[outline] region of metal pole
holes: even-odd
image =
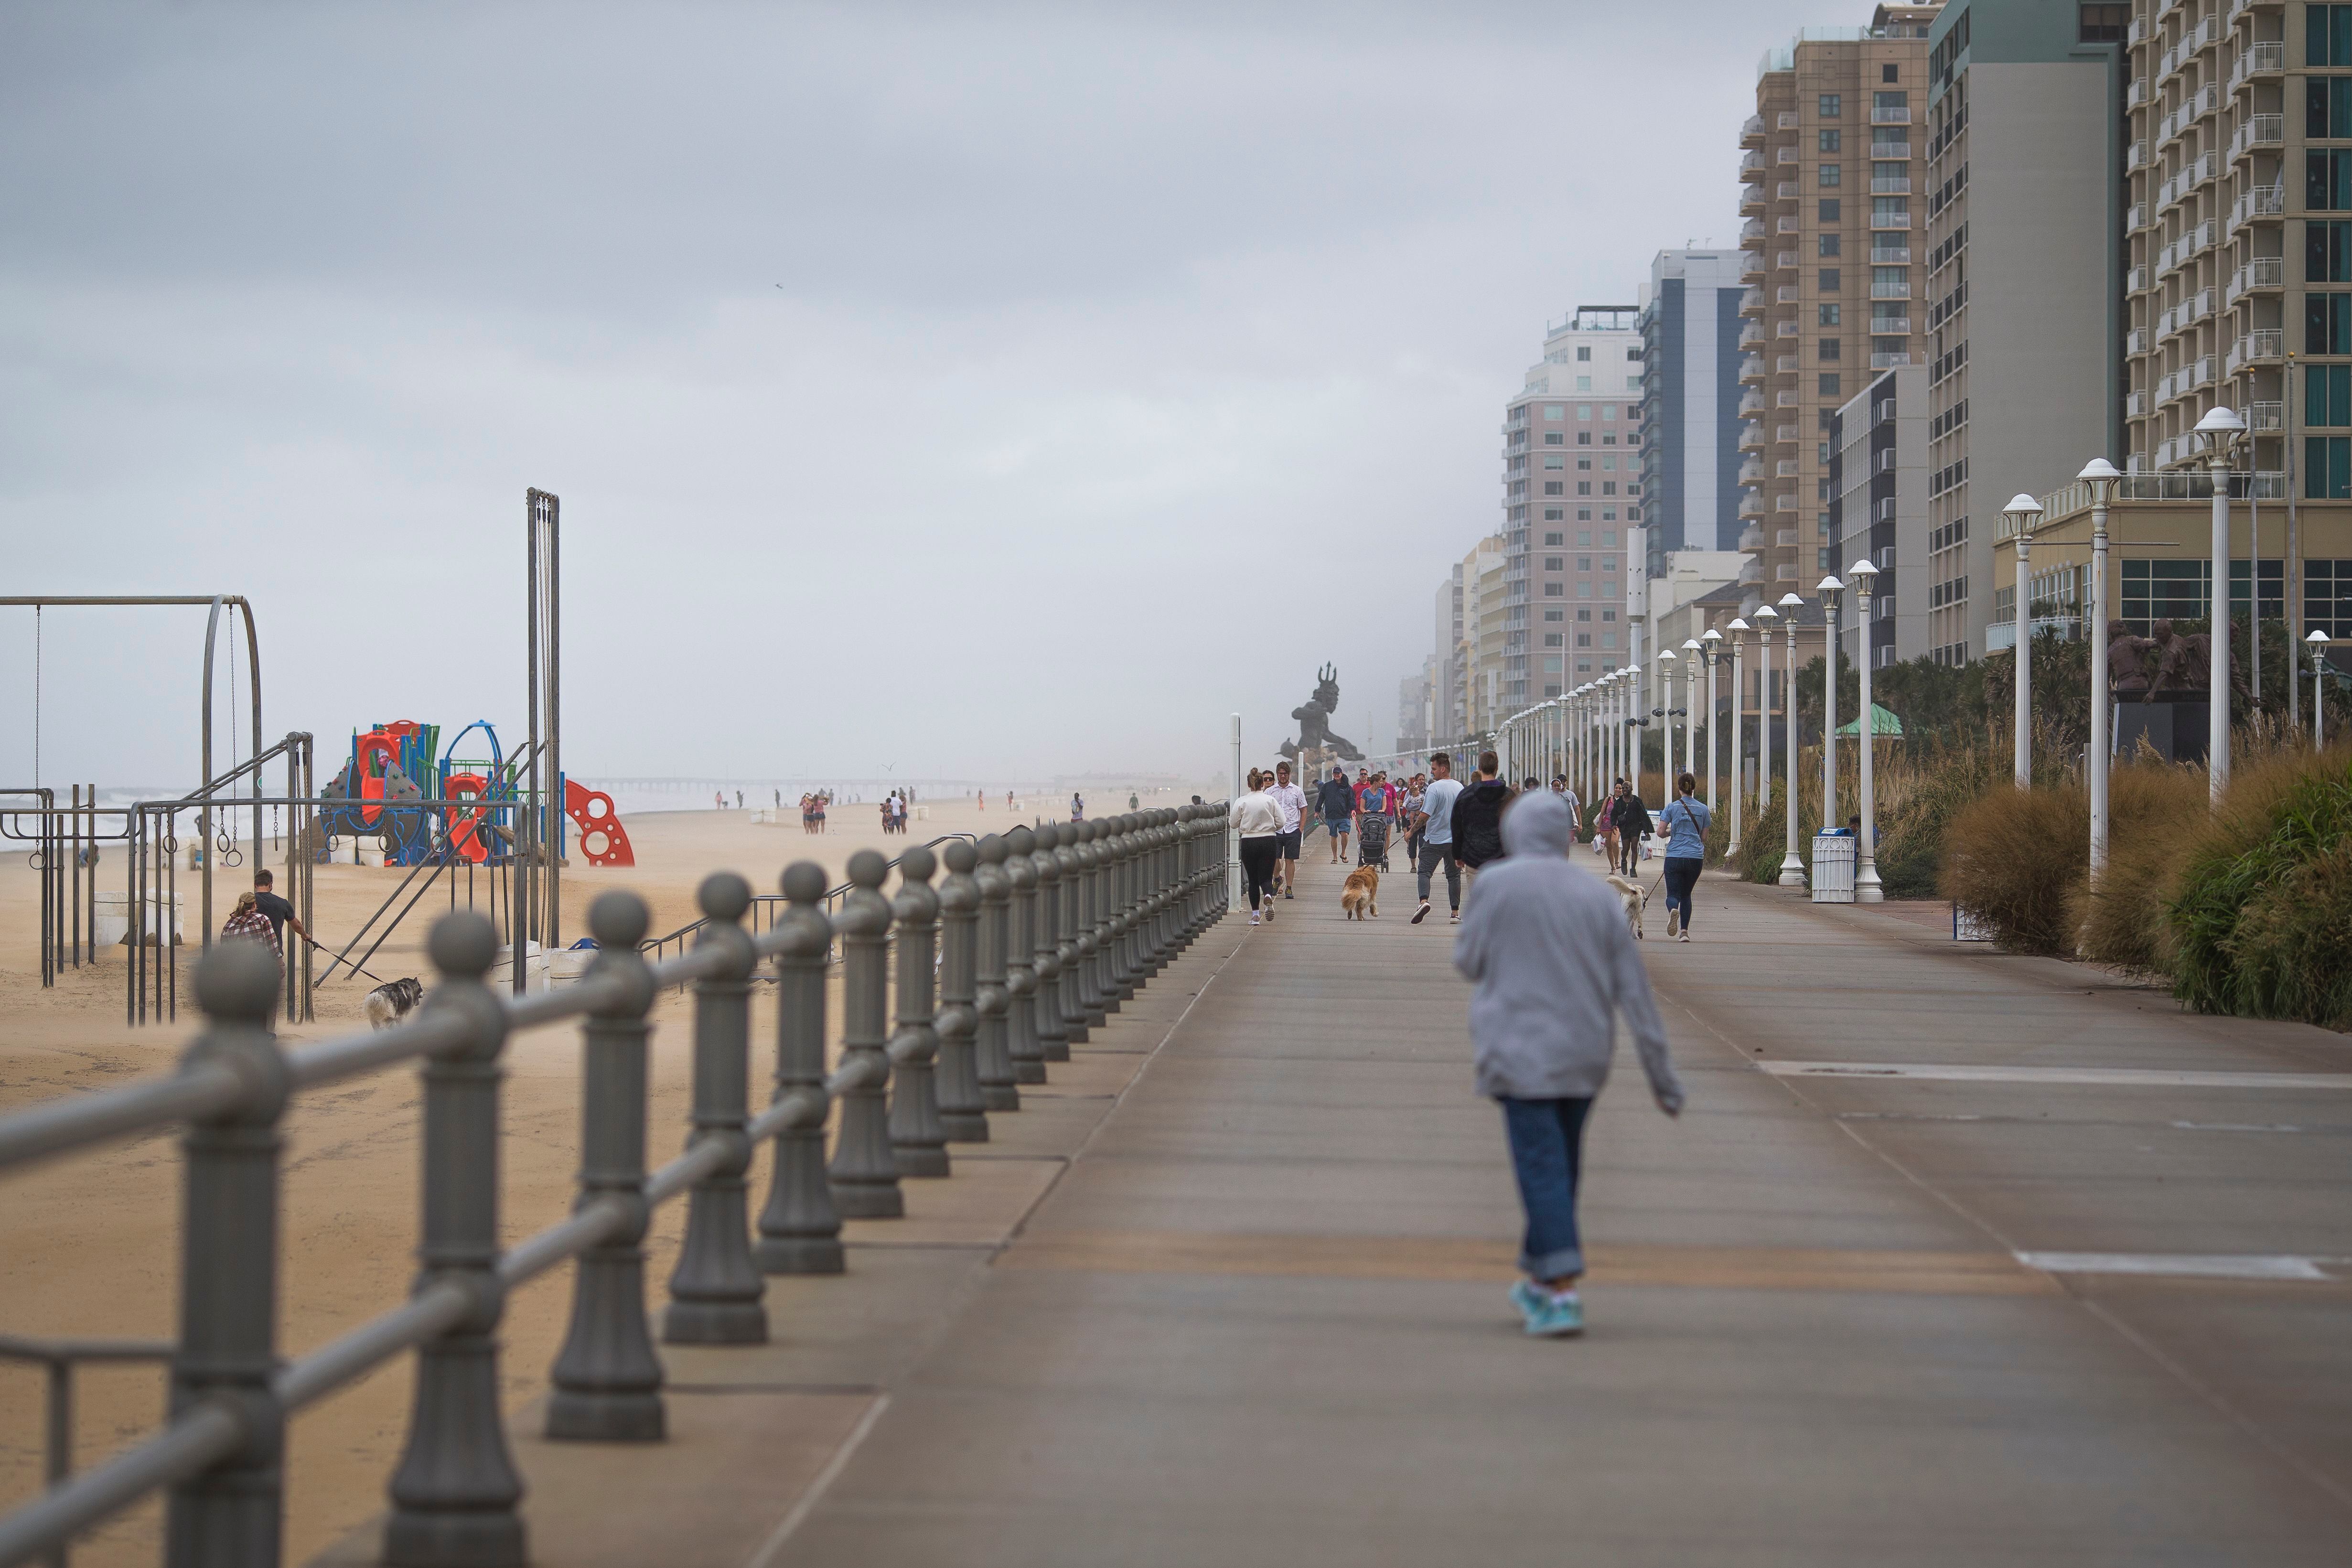
[[[597,1006],[584,1026],[583,1082],[578,1209],[616,1199],[627,1206],[630,1218],[578,1256],[568,1335],[552,1370],[543,1433],[551,1440],[657,1441],[666,1436],[662,1366],[655,1352],[645,1308],[644,1272],[647,1026],[645,1017],[656,995],[651,973],[638,948],[647,928],[647,907],[635,894],[614,890],[601,894],[589,910],[589,925],[601,949],[589,970],[590,979],[618,982],[616,997]]]
[[[1777,884],[1785,888],[1802,888],[1806,882],[1805,864],[1799,853],[1798,786],[1798,718],[1795,703],[1794,679],[1797,669],[1797,628],[1795,616],[1798,605],[1788,602],[1794,595],[1784,596],[1782,612],[1786,631],[1783,695],[1785,748],[1784,787],[1786,821],[1784,856]]]
[[[802,860],[787,868],[780,880],[787,909],[776,921],[777,1035],[773,1101],[796,1093],[825,1095],[825,991],[834,928],[824,910],[827,879],[823,867]],[[775,1135],[773,1175],[769,1198],[760,1216],[754,1260],[763,1274],[836,1274],[844,1271],[841,1225],[826,1176],[823,1118],[809,1124],[789,1126]]]
[[[748,1138],[750,1002],[757,955],[741,922],[753,897],[749,881],[730,871],[706,877],[698,890],[698,905],[706,920],[694,949],[715,948],[722,956],[722,968],[695,982],[693,1098],[688,1148],[717,1142],[727,1151],[723,1163],[692,1186],[683,1244],[669,1282],[671,1300],[664,1315],[662,1339],[670,1344],[763,1344],[769,1337],[761,1277],[749,1248],[747,1173],[752,1152]]]
[[[1825,579],[1821,590],[1823,601],[1825,631],[1822,787],[1820,830],[1825,832],[1837,826],[1835,819],[1837,808],[1836,789],[1838,775],[1836,758],[1838,678],[1842,648],[1839,593],[1843,585],[1833,578]]]
[[[1859,642],[1858,679],[1858,782],[1860,826],[1857,844],[1856,901],[1867,903],[1884,901],[1884,890],[1874,862],[1874,717],[1872,698],[1872,667],[1874,662],[1871,613],[1874,572],[1865,570],[1856,574],[1855,588],[1858,597]]]
[[[2093,555],[2091,593],[2090,716],[2087,779],[2089,801],[2089,880],[2095,887],[2106,865],[2109,843],[2110,693],[2108,605],[2108,507],[2113,480],[2095,478],[2089,481],[2092,489]]]
[[[843,900],[835,922],[843,948],[843,999],[842,1064],[869,1060],[887,1071],[887,943],[893,910],[879,889],[888,875],[887,860],[877,850],[863,849],[851,856],[846,869],[852,887]],[[896,1218],[904,1215],[898,1166],[890,1140],[886,1091],[876,1080],[843,1093],[835,1146],[828,1174],[835,1210],[846,1218]]]
[[[1742,837],[1743,804],[1746,788],[1744,771],[1745,708],[1744,652],[1748,631],[1743,623],[1736,622],[1731,644],[1733,720],[1730,741],[1730,798],[1731,819],[1727,844],[1727,858],[1738,855]]]
[[[384,1562],[396,1567],[460,1563],[492,1568],[517,1568],[528,1560],[525,1527],[517,1510],[524,1489],[506,1442],[498,1364],[504,1293],[498,1283],[500,1061],[508,1033],[507,1016],[485,979],[496,960],[497,934],[486,919],[462,910],[435,923],[427,948],[442,980],[424,1004],[427,1014],[453,1014],[465,1022],[464,1041],[428,1058],[422,1068],[424,1109],[422,1237],[415,1293],[456,1283],[470,1293],[475,1306],[458,1324],[418,1347],[410,1423],[403,1454],[388,1489],[393,1506],[383,1534]]]
[[[2290,676],[2288,685],[2290,729],[2300,725],[2299,685],[2291,673],[2294,650],[2302,646],[2301,628],[2303,604],[2299,584],[2303,575],[2297,503],[2294,440],[2294,389],[2295,353],[2287,352],[2283,384],[2283,426],[2286,500],[2286,534],[2283,577]],[[2315,725],[2319,715],[2315,706]]]
[[[2231,768],[2230,597],[2230,553],[2228,489],[2230,457],[2228,441],[2218,434],[2212,438],[2209,467],[2212,480],[2210,551],[2211,558],[2210,595],[2211,618],[2209,637],[2209,797],[2212,809],[2218,813],[2229,783]]]
[[[2032,619],[2031,610],[2030,569],[2031,531],[2021,526],[2015,536],[2015,572],[2014,726],[2013,737],[2015,784],[2020,789],[2030,789],[2032,782],[2031,707]]]
[[[891,905],[896,922],[896,1021],[888,1049],[895,1068],[887,1121],[893,1155],[900,1177],[943,1178],[950,1173],[946,1131],[940,1120],[935,1068],[940,1047],[934,1013],[939,896],[929,884],[938,866],[931,851],[918,845],[898,857],[900,888]]]

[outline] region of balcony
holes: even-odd
[[[1882,140],[1874,141],[1870,148],[1871,157],[1875,161],[1885,161],[1908,160],[1912,155],[1912,144],[1906,140]]]
[[[1798,304],[1801,300],[1801,289],[1796,285],[1780,285],[1776,290],[1775,302],[1781,305]]]
[[[1742,247],[1760,247],[1765,237],[1766,229],[1761,218],[1750,217],[1742,224],[1739,233]]]
[[[1906,246],[1874,247],[1871,253],[1871,264],[1874,266],[1908,266],[1912,259],[1910,247]]]
[[[1744,351],[1754,349],[1762,342],[1764,335],[1760,322],[1751,320],[1744,326],[1738,340],[1738,347]]]
[[[2210,151],[2201,154],[2192,162],[2186,172],[2186,182],[2182,188],[2185,192],[2209,184],[2218,177],[2222,163],[2216,153]]]
[[[2250,365],[2276,363],[2284,359],[2284,331],[2278,328],[2256,328],[2241,336],[2235,349],[2242,364]]]
[[[1874,300],[1909,300],[1912,296],[1911,285],[1907,282],[1875,282],[1872,284],[1871,296]]]
[[[2134,79],[2127,87],[2126,100],[2127,109],[2135,109],[2144,105],[2149,101],[2148,83],[2146,78]]]
[[[1777,116],[1777,129],[1785,132],[1796,131],[1801,128],[1801,115],[1795,110],[1780,110]]]
[[[1777,512],[1796,512],[1799,509],[1797,498],[1794,494],[1782,494],[1773,498],[1772,510]]]
[[[1760,217],[1767,209],[1767,202],[1761,184],[1746,184],[1741,187],[1737,209],[1744,217],[1752,218]]]
[[[1741,531],[1735,548],[1745,552],[1754,552],[1764,549],[1764,531],[1759,526],[1751,524]]]
[[[2149,352],[2151,344],[2151,335],[2148,328],[2131,329],[2126,335],[2126,354],[2138,355]]]
[[[1912,123],[1912,111],[1907,108],[1873,108],[1871,114],[1871,124],[1875,125],[1908,125]]]
[[[2147,203],[2134,203],[2126,211],[2126,226],[2127,232],[2135,232],[2147,228],[2149,225],[2149,212]]]
[[[2286,69],[2286,48],[2284,41],[2262,41],[2253,43],[2240,58],[2242,74],[2248,77],[2280,75]]]
[[[2126,275],[2126,291],[2132,293],[2146,292],[2150,286],[2151,278],[2149,268],[2143,264],[2128,268]]]
[[[2145,391],[2136,389],[2127,394],[2125,401],[2126,416],[2130,417],[2143,417],[2148,413],[2147,396]]]
[[[1796,165],[1801,160],[1796,149],[1790,146],[1783,146],[1776,150],[1774,162],[1780,165]]]
[[[2258,432],[2284,430],[2284,425],[2283,402],[2258,402],[2248,405],[2247,416],[2249,429]]]
[[[1782,235],[1790,235],[1799,233],[1801,228],[1800,220],[1795,216],[1781,216],[1776,221],[1776,232]]]
[[[1782,389],[1776,393],[1774,399],[1775,407],[1792,408],[1799,405],[1800,400],[1798,393],[1792,389]]]
[[[2284,258],[2280,257],[2257,257],[2251,259],[2242,270],[2247,292],[2266,292],[2282,289],[2285,282]]]
[[[1759,287],[1752,286],[1746,289],[1741,297],[1739,310],[1742,316],[1752,316],[1760,314],[1765,307],[1764,290]]]
[[[2284,210],[2284,183],[2267,185],[2255,186],[2247,193],[2248,211],[2250,218],[2283,216]]]
[[[1764,515],[1765,508],[1760,494],[1752,490],[1741,494],[1738,508],[1738,515],[1743,519],[1759,519]]]
[[[1763,479],[1763,465],[1759,458],[1751,456],[1741,463],[1737,475],[1737,483],[1741,486],[1759,486]]]
[[[1874,213],[1870,216],[1869,226],[1873,231],[1908,231],[1913,226],[1913,217],[1909,213]]]
[[[1751,388],[1742,395],[1738,409],[1738,415],[1744,418],[1755,418],[1760,415],[1764,406],[1764,400],[1760,391]]]
[[[1741,281],[1749,282],[1762,278],[1765,271],[1764,259],[1759,250],[1743,255],[1739,275]]]
[[[2127,31],[2127,47],[2137,47],[2147,42],[2150,33],[2150,25],[2147,16],[2141,15],[2132,21]]]
[[[1880,176],[1872,178],[1870,188],[1873,195],[1911,195],[1914,183],[1906,176]]]
[[[1795,459],[1783,458],[1777,461],[1775,467],[1775,477],[1781,479],[1792,479],[1799,477],[1801,464]]]
[[[1800,370],[1799,356],[1792,353],[1787,353],[1777,356],[1774,368],[1777,374],[1794,374]]]
[[[1741,145],[1750,147],[1760,146],[1765,133],[1764,117],[1759,113],[1748,117],[1742,124],[1740,134]]]
[[[1801,258],[1799,252],[1785,250],[1777,253],[1775,259],[1775,270],[1791,270],[1799,266]]]
[[[2280,147],[2284,143],[2284,115],[2280,113],[2258,113],[2248,118],[2243,128],[2243,145],[2246,150]]]
[[[1775,427],[1775,443],[1780,445],[1792,444],[1799,440],[1800,427],[1792,425],[1780,425]]]
[[[1908,335],[1913,325],[1908,316],[1874,316],[1869,322],[1869,330],[1874,335]]]
[[[1796,321],[1783,320],[1774,324],[1774,334],[1777,338],[1787,339],[1794,339],[1800,335],[1800,329]]]
[[[1787,548],[1796,546],[1798,531],[1793,528],[1780,528],[1776,530],[1774,542],[1777,548]]]
[[[1738,162],[1738,168],[1743,179],[1762,179],[1765,162],[1762,153],[1756,151],[1750,151],[1742,154]]]
[[[1748,419],[1741,422],[1738,448],[1743,452],[1757,452],[1761,450],[1764,445],[1763,426],[1759,420]],[[1760,410],[1760,398],[1758,405]]]
[[[1800,187],[1796,181],[1781,181],[1777,184],[1775,200],[1781,202],[1794,202],[1800,198]]]
[[[2189,378],[2182,385],[2181,390],[2188,391],[2212,385],[2216,380],[2217,369],[2215,356],[2206,355],[2199,358],[2187,373]]]
[[[2179,323],[2179,307],[2168,308],[2158,316],[2156,325],[2156,337],[2160,342],[2177,334]]]
[[[2147,144],[2145,140],[2133,142],[2127,149],[2126,161],[2127,173],[2141,168],[2148,163]]]
[[[1744,384],[1754,384],[1762,382],[1766,374],[1763,357],[1756,353],[1748,353],[1742,357],[1738,373],[1738,380]]]
[[[1874,353],[1870,357],[1871,367],[1874,370],[1883,370],[1914,363],[1913,357],[1908,351],[1890,353]]]

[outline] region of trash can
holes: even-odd
[[[1815,835],[1811,869],[1811,901],[1819,903],[1853,903],[1854,898],[1857,840],[1848,829],[1833,829]]]

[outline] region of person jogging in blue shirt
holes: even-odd
[[[1676,796],[1656,817],[1656,827],[1668,835],[1664,853],[1664,877],[1668,910],[1667,936],[1687,942],[1694,907],[1693,893],[1704,864],[1705,837],[1710,822],[1710,809],[1695,798],[1696,779],[1686,771],[1675,778]]]

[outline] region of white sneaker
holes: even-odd
[[[1258,911],[1252,910],[1249,920],[1249,924],[1255,927],[1262,923]]]

